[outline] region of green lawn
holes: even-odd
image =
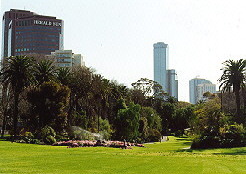
[[[189,150],[182,149],[190,146],[190,141],[187,139],[177,138],[171,137],[169,142],[158,143],[154,144],[147,144],[145,148],[135,147],[132,149],[120,149],[100,147],[74,148],[25,144],[13,143],[5,141],[0,141],[0,173],[60,173],[58,174],[66,173],[70,174],[74,173],[78,174],[87,173],[141,173],[175,173],[173,174],[182,173],[188,174],[189,173],[207,173],[211,174],[218,173],[246,173],[246,147],[242,148],[220,149],[198,150]]]

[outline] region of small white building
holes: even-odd
[[[203,94],[207,92],[214,93],[216,92],[216,85],[214,84],[212,84],[212,82],[208,80],[199,78],[194,78],[189,81],[189,89],[190,103],[195,104],[199,101],[202,100],[204,100],[203,95]]]
[[[202,99],[202,101],[206,100],[206,97],[204,97],[204,93],[208,92],[212,93],[216,93],[216,85],[214,84],[200,84],[196,86],[197,94],[196,102],[197,101],[201,101]]]
[[[53,59],[54,59],[56,66],[61,67],[68,67],[81,66],[85,66],[85,62],[83,60],[83,56],[80,55],[82,54],[75,54],[71,51],[73,50],[55,50],[55,52],[51,52],[51,55],[47,55],[48,58]]]

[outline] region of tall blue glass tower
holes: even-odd
[[[164,91],[167,91],[168,88],[167,83],[167,78],[168,60],[168,44],[166,44],[162,42],[158,42],[153,45],[154,49],[153,53],[154,59],[154,81],[158,82],[162,87]]]

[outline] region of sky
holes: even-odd
[[[246,58],[246,1],[242,0],[131,0],[23,0],[1,0],[1,16],[6,11],[13,9],[29,10],[42,15],[54,16],[60,19],[64,20],[64,49],[73,50],[74,53],[83,55],[86,66],[91,67],[106,78],[111,80],[115,80],[130,87],[132,83],[143,77],[153,79],[153,44],[157,42],[163,42],[169,45],[169,69],[176,69],[179,82],[179,101],[189,101],[189,80],[198,77],[207,79],[218,86],[218,80],[222,73],[221,68],[223,67],[222,63],[229,59],[237,60]]]

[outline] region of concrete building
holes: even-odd
[[[51,54],[49,55],[47,55],[47,57],[54,60],[56,65],[56,66],[61,67],[68,67],[81,66],[85,66],[85,62],[83,60],[83,56],[82,58],[81,54],[75,54],[71,51],[73,50],[55,50],[55,52],[51,52]]]
[[[200,100],[204,99],[203,98],[203,94],[206,92],[216,93],[216,85],[214,84],[212,84],[212,82],[208,80],[199,78],[194,78],[189,81],[189,93],[190,103],[195,104]]]
[[[197,102],[203,100],[201,101],[207,100],[205,99],[207,98],[202,95],[207,92],[214,93],[216,93],[216,85],[214,84],[208,84],[204,83],[206,84],[201,84],[197,85],[196,89],[197,93],[196,100]]]
[[[178,99],[178,85],[177,74],[175,70],[173,69],[169,69],[171,70],[167,70],[167,86],[168,84],[167,90],[170,96],[172,96]]]
[[[63,49],[63,21],[59,19],[56,19],[56,17],[39,15],[33,12],[22,10],[11,9],[10,11],[5,12],[3,18],[3,22],[2,53],[1,58],[18,55],[37,54],[47,55],[56,50]]]
[[[162,42],[158,42],[153,45],[154,49],[153,51],[154,63],[154,81],[158,82],[162,87],[164,91],[168,93],[171,96],[178,98],[178,85],[177,74],[175,70],[174,69],[170,69],[169,71],[169,51],[168,44],[166,44]]]

